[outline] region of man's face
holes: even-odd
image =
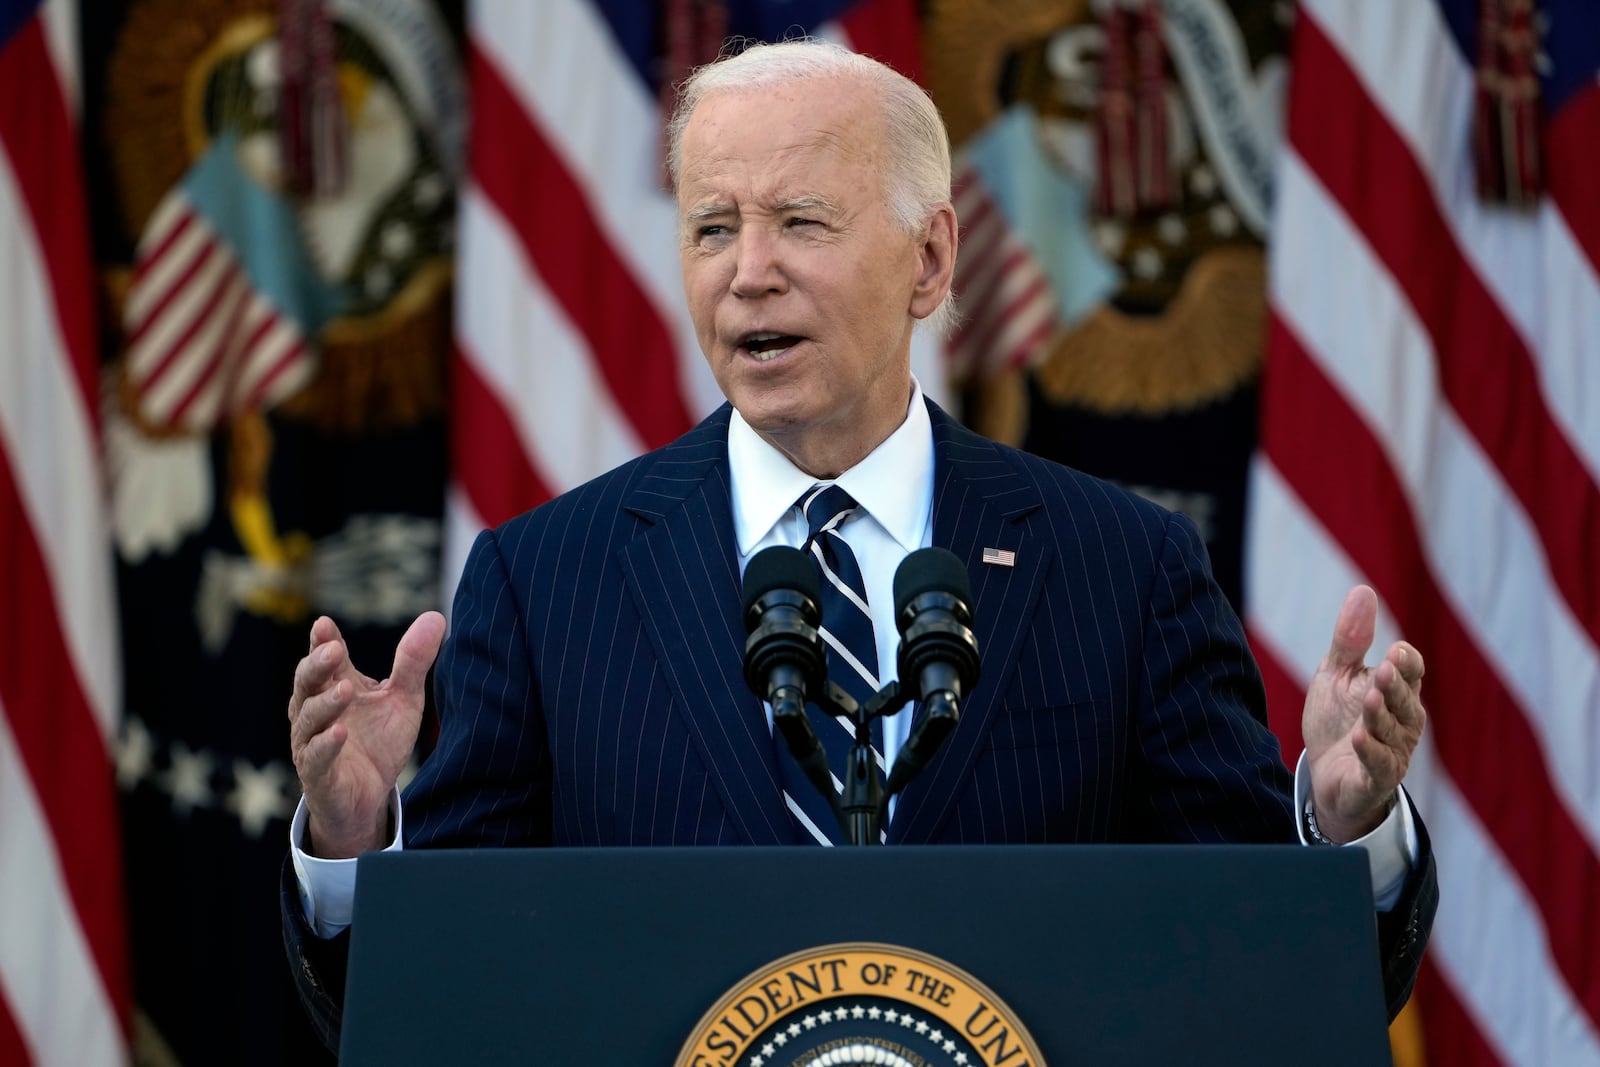
[[[883,184],[886,165],[882,109],[858,81],[828,78],[748,91],[712,93],[698,104],[683,135],[678,196],[683,281],[698,339],[723,392],[757,432],[813,475],[832,476],[861,459],[902,422],[909,394],[909,344],[914,320],[933,312],[944,295],[953,258],[954,220],[941,214],[929,232],[950,234],[943,244],[907,234],[888,213]]]

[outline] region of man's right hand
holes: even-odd
[[[446,621],[439,612],[425,612],[414,621],[399,642],[390,677],[380,682],[365,676],[352,666],[345,642],[333,620],[321,616],[312,624],[309,653],[297,665],[288,711],[291,751],[307,803],[308,819],[304,850],[322,858],[348,858],[386,845],[388,799],[415,744],[424,707],[426,673],[439,652]]]

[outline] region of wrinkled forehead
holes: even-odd
[[[884,147],[884,120],[881,106],[860,85],[832,78],[790,81],[768,86],[717,90],[700,99],[684,130],[680,148],[678,196],[680,200],[697,198],[716,186],[733,181],[749,189],[776,192],[783,186],[793,196],[796,181],[805,186],[806,176],[842,178],[849,171],[877,176]]]

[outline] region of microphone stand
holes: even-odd
[[[775,733],[781,736],[803,775],[826,800],[847,844],[880,845],[890,799],[927,765],[959,720],[958,695],[977,681],[977,648],[970,632],[969,594],[959,561],[946,552],[959,577],[958,594],[937,587],[900,596],[901,571],[896,578],[902,616],[899,672],[917,680],[909,686],[893,680],[861,704],[826,675],[822,641],[818,634],[815,585],[798,550],[773,547],[758,555],[752,566],[767,560],[753,595],[747,588],[745,674],[751,689],[769,700]],[[911,731],[886,782],[873,757],[871,723],[914,697],[918,702]],[[855,726],[840,793],[835,795],[828,757],[806,714],[807,695],[825,712]],[[932,574],[949,567],[935,556]],[[908,653],[908,641],[914,641],[917,651]],[[927,582],[928,565],[919,579]]]
[[[855,726],[855,739],[849,754],[838,815],[845,840],[852,845],[875,845],[881,843],[881,833],[887,802],[883,780],[872,753],[871,723],[897,704],[900,690],[898,682],[891,682],[862,705],[831,680],[826,687],[821,704],[829,713],[848,717]]]
[[[804,704],[796,690],[786,687],[779,693],[790,698],[774,701],[774,723],[806,776],[831,805],[846,843],[853,845],[880,845],[889,800],[926,766],[959,720],[958,706],[946,693],[936,693],[919,702],[910,736],[900,751],[886,784],[872,755],[871,721],[889,714],[909,697],[899,681],[892,681],[861,705],[837,684],[829,680],[814,700],[827,714],[848,718],[856,728],[841,795],[835,796],[825,753],[804,712]]]
[[[955,725],[955,698],[940,689],[918,701],[917,717],[886,784],[872,754],[872,723],[918,695],[917,688],[892,681],[861,703],[826,676],[827,667],[818,630],[816,577],[800,551],[786,546],[758,552],[746,575],[744,677],[754,693],[765,698],[773,711],[773,732],[782,738],[802,775],[825,798],[843,839],[852,845],[881,845],[891,797],[925,766]],[[829,715],[850,721],[856,735],[846,758],[842,790],[834,794],[834,772],[805,711],[808,695]],[[929,633],[964,633],[973,658],[970,673],[975,678],[978,649],[959,621],[930,616],[930,624],[901,625],[901,635],[914,635],[924,646]],[[939,653],[950,641],[934,648],[931,665],[923,655],[906,662],[906,649],[901,648],[901,672],[920,679],[942,663]],[[965,601],[934,589],[938,608],[966,610]],[[914,605],[906,606],[907,622],[918,614]]]

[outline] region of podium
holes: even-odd
[[[1367,861],[1362,850],[1263,846],[942,846],[934,847],[437,851],[369,854],[360,861],[341,1050],[343,1064],[517,1063],[750,1067],[854,1061],[799,1050],[829,1025],[857,1029],[886,1049],[917,1046],[922,1053],[883,1051],[876,1062],[1032,1067],[1083,1064],[1379,1064],[1389,1058]],[[701,1051],[694,1060],[685,1046],[698,1034]]]

